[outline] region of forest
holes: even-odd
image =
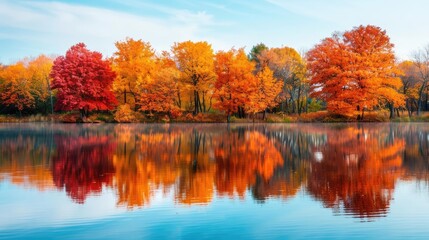
[[[104,56],[98,52],[89,50],[83,42],[70,47],[64,56],[48,56],[28,57],[8,65],[0,65],[0,121],[24,118],[35,115],[52,120],[76,122],[102,121],[107,122],[168,122],[172,121],[199,122],[276,121],[280,122],[297,121],[327,121],[331,120],[358,121],[400,119],[425,119],[424,112],[429,110],[429,47],[415,50],[412,60],[399,61],[394,52],[394,45],[385,31],[378,26],[366,25],[342,32],[337,32],[322,40],[306,53],[300,53],[291,47],[269,47],[262,43],[253,46],[248,54],[244,48],[214,51],[210,43],[203,41],[196,42],[188,41],[175,43],[169,51],[157,52],[150,43],[139,39],[128,38],[115,43],[116,50],[112,56]]]

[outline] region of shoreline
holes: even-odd
[[[188,114],[175,119],[170,119],[166,116],[159,116],[150,118],[144,117],[131,122],[121,122],[115,121],[112,113],[95,113],[91,115],[83,122],[78,120],[75,113],[55,113],[57,114],[43,115],[39,114],[33,115],[28,115],[20,117],[15,115],[0,115],[0,123],[22,123],[41,122],[64,123],[80,123],[84,124],[88,123],[92,124],[105,123],[119,124],[128,123],[139,123],[143,124],[158,123],[187,123],[191,124],[208,123],[228,123],[225,114],[209,113],[199,114],[195,116]],[[372,112],[367,115],[365,119],[359,120],[351,117],[339,116],[334,116],[324,111],[319,112],[305,113],[298,115],[292,115],[272,113],[267,114],[266,119],[256,118],[254,119],[250,117],[246,118],[240,118],[232,117],[230,123],[365,123],[396,122],[429,122],[429,112],[424,112],[419,116],[414,115],[410,117],[402,115],[389,120],[387,113],[379,112]]]

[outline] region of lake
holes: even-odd
[[[27,123],[23,124],[0,124],[0,238],[13,239],[109,239],[113,238],[140,239],[283,239],[287,238],[346,239],[394,239],[399,238],[426,239],[429,235],[429,124],[420,123],[315,124],[72,124]]]

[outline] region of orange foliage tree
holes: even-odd
[[[282,90],[283,82],[278,80],[273,77],[273,73],[268,67],[264,67],[260,72],[258,72],[255,78],[256,82],[254,86],[255,87],[250,96],[250,103],[246,106],[247,112],[255,114],[259,112],[264,111],[264,120],[265,118],[265,113],[267,108],[275,107],[279,102],[275,100]]]
[[[51,71],[53,60],[45,55],[41,55],[33,59],[25,58],[15,63],[0,69],[0,94],[0,98],[5,106],[11,107],[17,110],[21,113],[24,110],[39,110],[47,112],[48,104],[48,99],[50,96],[51,102],[51,111],[52,109],[52,94],[50,84],[51,79],[49,75]],[[40,106],[43,110],[39,109]]]
[[[174,117],[180,114],[180,91],[178,81],[180,74],[173,60],[169,57],[167,53],[164,53],[157,61],[155,67],[156,70],[152,76],[152,80],[145,84],[144,89],[140,95],[140,110],[147,111],[163,112],[168,113],[170,117]]]
[[[240,110],[244,110],[245,105],[250,102],[249,96],[255,83],[253,72],[254,68],[254,63],[249,61],[243,49],[235,50],[233,49],[226,52],[220,51],[216,54],[215,63],[215,70],[217,77],[215,84],[215,92],[214,96],[217,101],[213,107],[226,112],[229,122],[231,114],[238,112]]]
[[[172,47],[172,51],[179,70],[180,70],[183,84],[192,94],[193,113],[197,114],[200,112],[205,112],[209,110],[211,106],[207,106],[207,101],[211,102],[212,88],[215,80],[214,65],[214,54],[211,45],[206,42],[197,42],[187,41],[185,42],[177,43]]]
[[[18,110],[21,116],[22,111],[25,109],[31,108],[35,106],[35,101],[34,97],[31,93],[31,84],[29,74],[27,70],[24,62],[20,61],[15,64],[5,67],[0,73],[0,78],[3,79],[0,88],[1,89],[0,96],[3,105],[12,107]]]
[[[117,75],[113,84],[113,89],[116,94],[124,96],[120,103],[133,105],[138,102],[139,95],[145,87],[145,84],[151,81],[153,75],[155,70],[155,66],[156,58],[155,53],[149,42],[144,42],[141,40],[135,40],[131,38],[127,38],[124,42],[119,41],[115,43],[117,50],[114,54],[112,63],[112,67]],[[128,94],[132,97],[131,101],[127,98]]]
[[[335,34],[331,37],[325,39],[308,52],[308,67],[310,71],[312,88],[312,96],[325,100],[329,111],[334,113],[348,115],[352,114],[355,110],[362,111],[362,115],[358,116],[359,120],[363,118],[365,109],[370,110],[382,104],[389,104],[392,108],[404,105],[404,96],[397,91],[402,85],[400,79],[396,76],[400,73],[395,64],[395,57],[393,51],[393,45],[390,40],[385,31],[375,26],[367,25],[369,26],[360,26],[353,29],[342,34]]]

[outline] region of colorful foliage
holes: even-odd
[[[378,27],[369,25],[367,26],[360,26],[353,29],[342,34],[335,34],[331,37],[325,39],[308,53],[308,66],[310,71],[312,96],[322,99],[326,101],[328,111],[339,114],[350,115],[356,110],[362,110],[362,116],[364,108],[370,110],[381,104],[390,103],[397,107],[404,105],[404,96],[398,91],[402,84],[398,76],[400,72],[396,66],[393,50],[393,44],[391,44],[386,32]]]
[[[113,81],[116,75],[112,70],[110,66],[110,62],[102,59],[102,54],[98,52],[94,52],[87,49],[84,43],[80,43],[71,47],[67,52],[65,56],[60,56],[55,60],[51,74],[53,79],[52,86],[53,89],[58,89],[57,98],[55,109],[68,111],[73,110],[79,110],[85,114],[92,110],[112,110],[115,106],[117,101],[111,89]]]

